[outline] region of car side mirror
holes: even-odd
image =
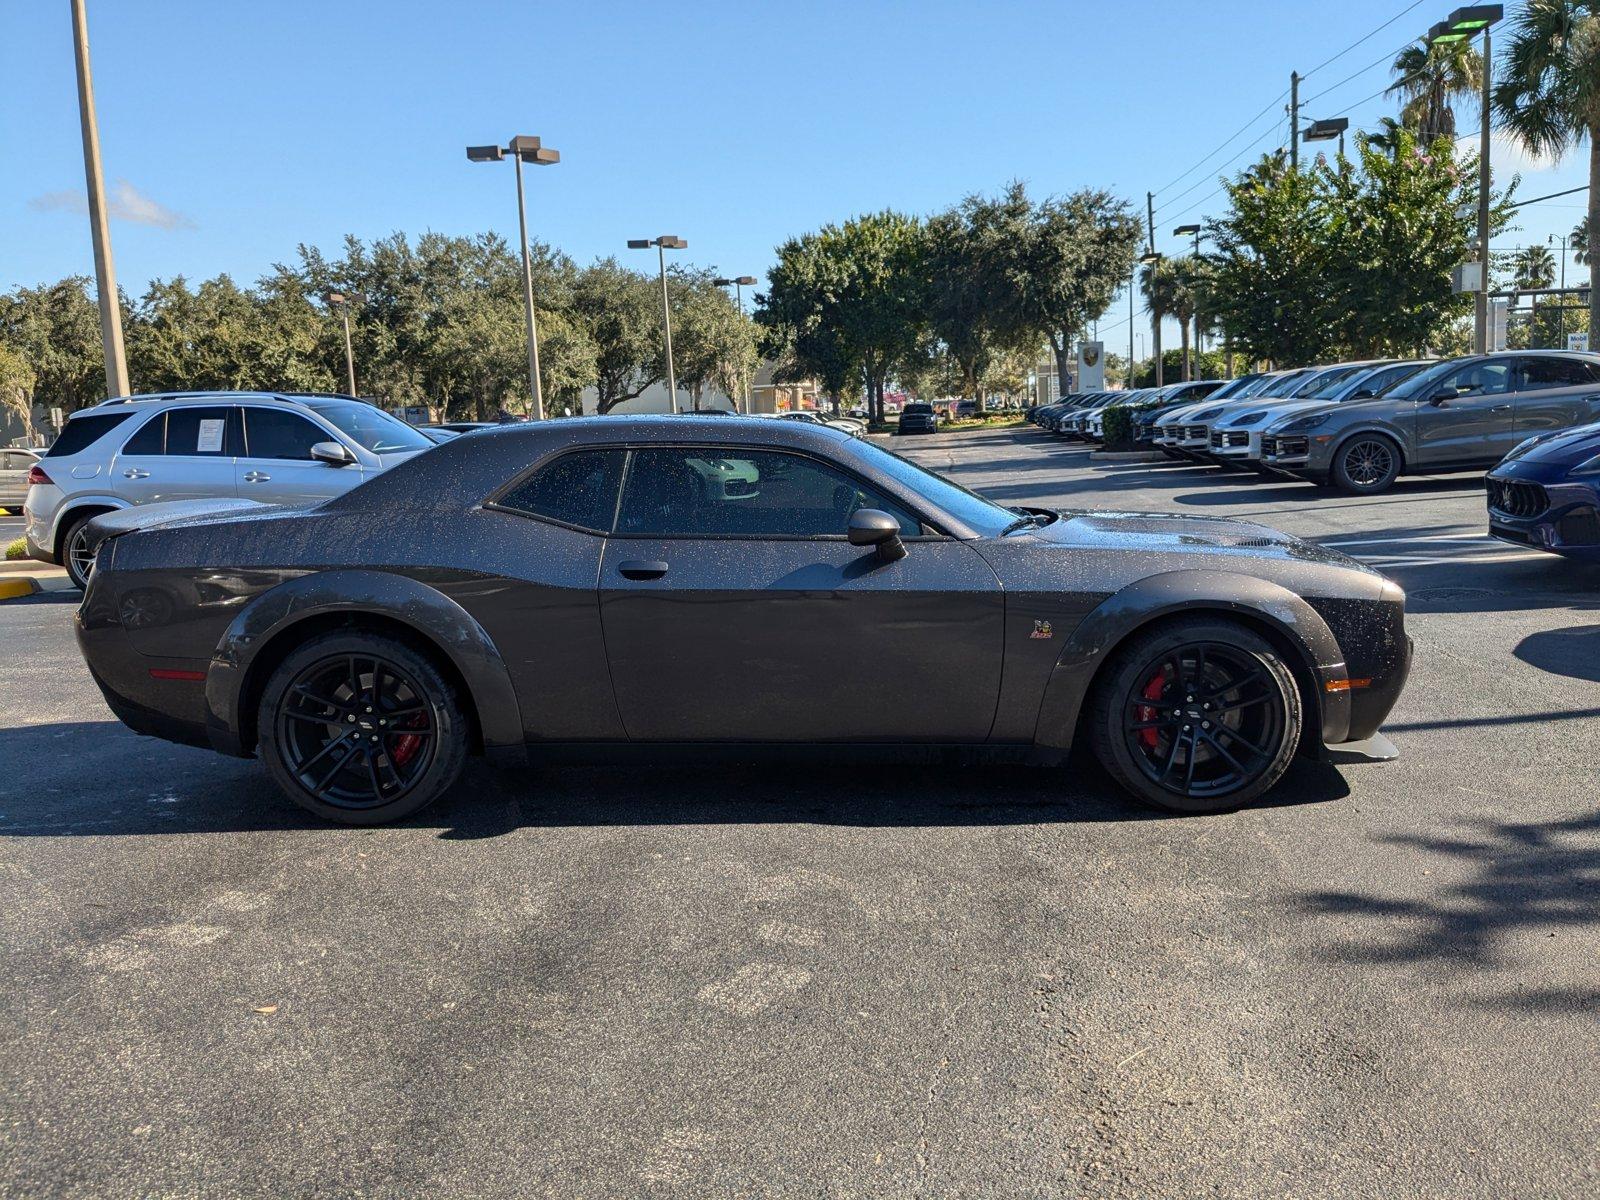
[[[848,525],[848,541],[855,546],[876,546],[878,560],[889,564],[905,557],[907,552],[901,539],[899,521],[888,513],[873,509],[860,509],[851,515]]]
[[[1372,389],[1362,387],[1354,391],[1349,398],[1351,400],[1356,400],[1375,397],[1377,395]]]
[[[1458,393],[1452,389],[1445,389],[1435,394],[1429,399],[1428,403],[1435,407],[1440,407],[1452,400],[1458,398]]]
[[[346,447],[335,441],[325,441],[311,445],[310,455],[313,460],[335,467],[343,467],[355,461],[354,457]]]

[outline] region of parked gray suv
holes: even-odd
[[[1286,417],[1263,430],[1261,461],[1272,468],[1352,493],[1369,494],[1386,490],[1400,474],[1427,474],[1490,468],[1526,437],[1600,420],[1600,354],[1564,351],[1522,351],[1452,359],[1425,370],[1382,396],[1336,404]]]
[[[75,584],[83,587],[93,563],[83,531],[91,517],[140,504],[183,500],[240,498],[268,503],[307,504],[331,498],[434,444],[416,429],[370,404],[350,397],[279,393],[211,393],[148,395],[114,399],[70,415],[55,443],[30,473],[24,510],[26,550],[35,560],[64,564]]]

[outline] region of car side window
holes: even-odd
[[[235,452],[228,444],[229,411],[227,407],[173,408],[167,412],[165,451],[166,456],[209,457],[226,457]]]
[[[1530,358],[1521,360],[1521,391],[1531,391],[1586,386],[1596,382],[1596,375],[1600,373],[1593,372],[1588,364],[1578,360],[1555,357]]]
[[[154,456],[163,454],[167,412],[163,411],[155,414],[140,427],[124,444],[121,453],[126,456]]]
[[[244,422],[244,448],[241,453],[251,458],[311,461],[311,447],[320,442],[334,440],[324,429],[298,414],[278,409],[244,406],[242,410]]]
[[[1431,394],[1453,391],[1458,398],[1507,393],[1510,389],[1511,365],[1507,360],[1469,363],[1438,381]],[[1421,398],[1430,399],[1432,395]]]
[[[496,501],[496,506],[599,533],[611,531],[627,451],[622,449],[597,449],[571,452],[561,455],[512,488]]]
[[[615,531],[620,534],[663,536],[796,537],[845,536],[851,514],[865,508],[883,510],[898,519],[904,537],[921,534],[921,524],[910,512],[842,471],[797,454],[737,447],[662,447],[633,452]]]

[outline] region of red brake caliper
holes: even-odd
[[[1160,700],[1166,684],[1165,665],[1152,676],[1140,694],[1143,698],[1155,701]],[[1159,730],[1153,726],[1138,731],[1140,739],[1147,748],[1153,750],[1157,748]],[[1140,723],[1157,719],[1158,711],[1155,707],[1139,706],[1136,710]]]
[[[391,759],[396,766],[403,766],[414,757],[421,745],[422,739],[418,734],[392,734],[393,741],[389,749]],[[415,721],[426,721],[425,715],[418,714],[411,719]]]

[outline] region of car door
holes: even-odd
[[[1515,397],[1515,418],[1517,439],[1556,431],[1600,419],[1600,367],[1585,360],[1554,355],[1538,356],[1530,355],[1517,360],[1518,387]]]
[[[338,441],[332,433],[308,417],[286,409],[262,405],[244,405],[240,407],[242,438],[235,464],[238,496],[267,503],[298,504],[316,503],[344,493],[364,480],[363,468],[356,461],[338,467],[312,459],[311,447],[319,442]]]
[[[1497,461],[1519,440],[1514,420],[1512,359],[1508,358],[1473,359],[1437,379],[1414,403],[1416,465],[1426,467]]]
[[[235,437],[228,405],[170,407],[155,413],[128,438],[112,463],[110,479],[118,495],[134,504],[179,500],[233,497],[235,493],[233,458]]]
[[[836,465],[802,454],[764,448],[667,446],[633,450],[614,530],[605,545],[600,574],[601,617],[613,685],[626,734],[634,741],[978,742],[988,737],[999,693],[1004,607],[998,580],[982,557],[959,540],[947,538]],[[880,508],[900,519],[908,554],[888,562],[871,548],[851,546],[844,535],[850,514],[860,508]]]

